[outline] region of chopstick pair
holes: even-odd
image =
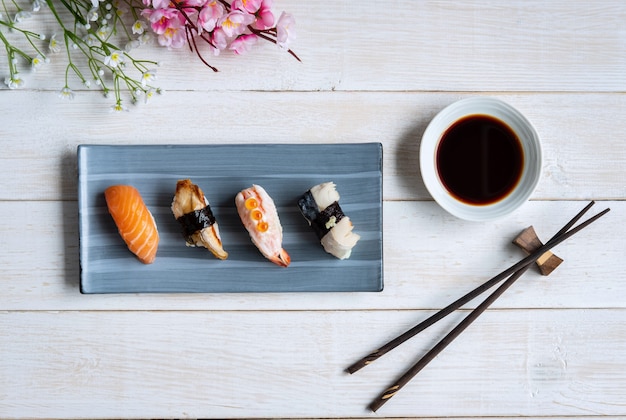
[[[569,238],[607,213],[610,209],[606,209],[573,228],[572,227],[596,202],[592,201],[572,219],[547,242],[526,257],[457,300],[399,336],[353,364],[347,368],[348,373],[353,373],[369,364],[451,313],[483,293],[501,281],[506,277],[511,276],[490,295],[402,376],[370,404],[369,408],[375,412],[404,386],[474,321],[500,296],[540,257],[547,251]]]

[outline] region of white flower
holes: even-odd
[[[121,65],[124,61],[124,56],[122,52],[120,51],[113,51],[110,55],[104,58],[104,64],[113,68],[115,68]]]
[[[156,69],[152,69],[142,73],[141,83],[143,87],[146,87],[146,85],[156,79]]]
[[[61,47],[59,43],[56,38],[56,33],[55,33],[51,36],[48,47],[50,52],[53,53],[57,53],[61,51]]]
[[[16,89],[21,87],[24,85],[24,81],[20,77],[19,78],[17,73],[16,73],[11,77],[6,77],[4,83],[7,85],[9,89]]]
[[[74,96],[74,92],[67,86],[65,86],[59,93],[59,97],[63,99],[73,100],[75,95]]]
[[[14,17],[14,21],[15,23],[19,23],[26,19],[30,18],[32,16],[30,12],[21,10],[23,11],[18,11]]]
[[[96,34],[99,38],[104,39],[108,38],[112,31],[110,26],[109,28],[109,26],[108,25],[100,26],[97,31]]]
[[[98,20],[99,16],[99,12],[97,7],[94,7],[88,11],[86,16],[87,20],[93,22]]]
[[[112,106],[111,107],[111,111],[114,112],[119,113],[128,111],[128,108],[123,105],[122,105],[121,101],[118,101],[117,103]]]
[[[150,89],[145,92],[145,97],[144,102],[147,104],[152,98],[156,93],[154,89]]]
[[[141,43],[138,39],[134,39],[129,42],[124,46],[124,50],[127,52],[131,52],[133,49],[138,48],[141,44]]]
[[[45,0],[33,0],[32,3],[32,11],[34,12],[38,12],[42,7],[46,6]]]
[[[141,45],[149,44],[152,40],[152,36],[151,35],[149,32],[144,32],[144,33],[140,35],[138,39],[139,39]]]
[[[38,56],[33,57],[31,61],[31,66],[33,70],[37,70],[39,68],[46,62],[45,58],[40,55],[36,55]]]
[[[132,33],[135,34],[143,34],[147,26],[146,22],[141,20],[136,20],[134,24],[132,26]]]
[[[90,33],[83,37],[83,41],[84,41],[86,45],[90,46],[94,46],[98,44],[98,40],[96,36]]]

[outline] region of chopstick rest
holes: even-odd
[[[537,235],[532,225],[525,229],[513,240],[513,244],[517,245],[529,255],[544,245]],[[536,263],[542,275],[547,276],[555,270],[563,261],[561,258],[549,251],[547,251],[536,260]]]

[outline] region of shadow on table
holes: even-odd
[[[79,237],[78,220],[77,187],[77,156],[75,150],[71,152],[66,152],[62,155],[59,168],[61,183],[61,190],[63,195],[61,204],[62,210],[63,246],[64,254],[64,272],[65,284],[78,292],[80,291]]]
[[[419,153],[422,136],[430,121],[430,117],[426,115],[420,119],[406,132],[402,136],[399,141],[395,159],[398,182],[407,195],[401,199],[422,199],[431,198],[427,191],[420,172]]]

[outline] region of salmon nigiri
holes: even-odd
[[[291,260],[290,256],[282,247],[283,233],[276,207],[273,201],[266,191],[261,187],[256,184],[251,187],[243,190],[238,193],[235,198],[235,204],[242,222],[248,231],[252,241],[263,255],[268,259],[279,266],[286,267],[290,264]]]
[[[139,191],[134,187],[127,185],[115,185],[107,188],[104,193],[109,212],[113,218],[121,236],[131,252],[135,254],[139,260],[145,264],[151,264],[155,259],[159,241],[159,237],[155,221],[152,215],[144,203]]]

